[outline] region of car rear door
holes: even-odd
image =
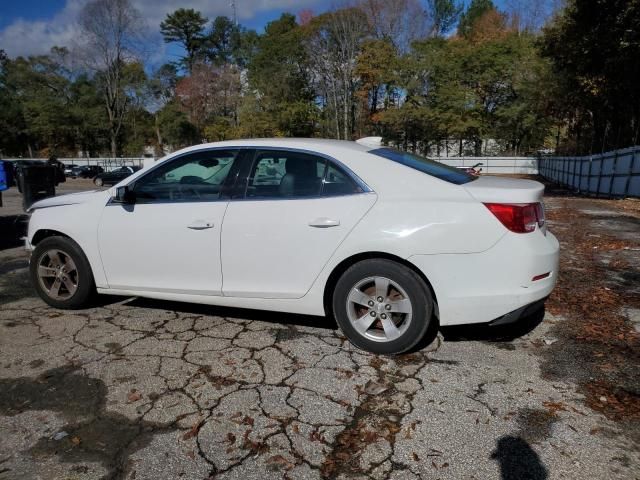
[[[131,290],[208,295],[222,295],[222,279],[220,256],[220,235],[223,219],[228,202],[228,190],[235,180],[235,169],[243,150],[233,149],[217,149],[190,153],[162,164],[137,179],[130,185],[137,198],[133,205],[124,205],[111,202],[104,208],[98,231],[100,253],[110,288]]]
[[[261,149],[256,151],[251,167],[247,169],[245,192],[242,199],[235,199],[230,202],[225,215],[221,243],[222,252],[223,292],[225,296],[264,298],[300,298],[308,291],[316,278],[333,253],[356,224],[375,203],[376,196],[360,183],[342,166],[323,156],[292,150]]]

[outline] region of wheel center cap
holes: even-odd
[[[383,313],[385,310],[384,304],[383,303],[379,303],[376,305],[376,309],[379,314]]]

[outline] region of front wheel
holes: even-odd
[[[424,281],[412,270],[398,263],[384,259],[372,259],[359,262],[351,267],[341,276],[336,285],[333,296],[333,312],[340,327],[351,342],[358,347],[379,354],[397,354],[405,352],[416,346],[425,335],[433,312],[433,300],[430,292]]]
[[[32,254],[30,265],[30,272],[31,280],[39,296],[48,304],[56,308],[67,309],[75,309],[87,306],[95,290],[94,280],[89,262],[78,244],[69,238],[60,236],[53,236],[45,239],[38,243]]]
[[[95,178],[94,180],[94,184],[99,187],[102,187],[104,183],[102,179],[100,178]]]

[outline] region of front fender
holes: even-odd
[[[36,209],[31,214],[26,242],[27,248],[36,246],[39,241],[51,235],[59,234],[69,237],[77,243],[85,254],[90,264],[96,285],[100,288],[108,288],[107,282],[99,252],[97,238],[97,229],[100,215],[93,203],[75,204]]]

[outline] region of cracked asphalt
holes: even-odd
[[[352,347],[330,319],[106,296],[92,309],[70,312],[51,309],[35,296],[27,280],[27,258],[15,241],[4,234],[18,222],[17,193],[5,192],[0,259],[0,479],[200,479],[331,478],[554,479],[559,478],[640,479],[640,458],[637,417],[614,417],[592,407],[581,384],[586,365],[564,358],[562,328],[570,319],[557,310],[517,330],[501,331],[465,327],[443,330],[426,349],[396,357],[375,356]],[[629,299],[626,324],[632,331],[637,284],[625,287]],[[626,234],[638,239],[640,220],[626,212],[619,212],[628,222]],[[567,208],[567,198],[548,198],[548,209]],[[87,188],[86,182],[69,180],[64,190]],[[597,207],[594,221],[602,221],[602,207]],[[637,272],[638,253],[629,255]],[[562,358],[563,372],[552,371]],[[563,227],[556,230],[565,241]]]

